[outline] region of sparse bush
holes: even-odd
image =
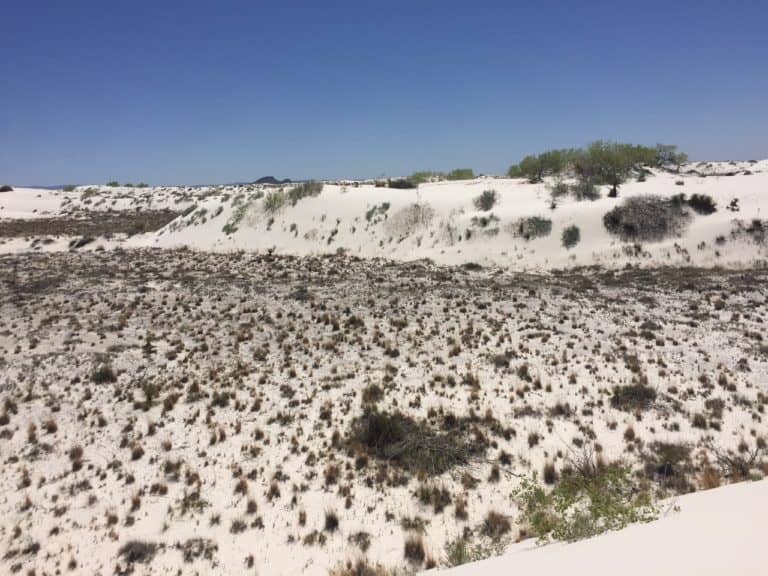
[[[716,204],[711,196],[703,194],[693,194],[687,201],[687,205],[691,207],[696,213],[703,215],[708,215],[714,213],[717,209]]]
[[[413,203],[399,210],[395,213],[386,221],[385,226],[389,233],[398,236],[406,236],[428,226],[435,216],[435,211],[429,204],[423,203]]]
[[[507,229],[513,236],[520,237],[528,241],[537,238],[549,236],[552,229],[552,221],[547,218],[536,216],[521,218],[509,224]]]
[[[470,180],[475,178],[475,174],[471,168],[459,168],[451,171],[446,177],[449,180]]]
[[[369,408],[353,424],[351,442],[370,455],[407,469],[421,471],[429,475],[439,475],[456,466],[467,464],[478,449],[467,442],[463,435],[454,430],[449,433],[433,430],[426,422],[419,422],[399,412],[388,413]]]
[[[587,200],[592,201],[596,200],[600,198],[600,192],[593,182],[587,179],[579,179],[574,185],[569,186],[569,190],[576,200],[579,201]]]
[[[482,534],[496,541],[511,530],[511,524],[507,517],[493,510],[487,513],[482,526]]]
[[[619,237],[623,240],[651,242],[658,241],[680,234],[689,221],[690,215],[684,208],[684,200],[679,197],[670,199],[651,195],[629,198],[605,214],[603,221],[606,228],[610,233]]]
[[[575,225],[571,225],[563,230],[561,240],[562,244],[566,249],[570,249],[575,246],[580,242],[580,229]]]
[[[100,363],[91,374],[91,380],[97,384],[112,383],[116,382],[117,378],[111,365],[107,363]]]
[[[309,181],[297,185],[288,192],[288,200],[292,206],[295,206],[301,199],[309,197],[316,197],[322,192],[324,185],[322,182],[313,181]]]
[[[620,529],[633,522],[646,522],[656,518],[657,512],[646,492],[641,492],[633,482],[631,469],[617,464],[612,464],[601,467],[596,475],[586,476],[574,473],[564,474],[560,482],[549,493],[533,479],[526,479],[516,493],[524,523],[542,540],[576,541],[612,530]]]
[[[631,384],[633,385],[620,386],[615,388],[611,399],[611,405],[617,409],[626,411],[645,410],[651,407],[655,401],[657,396],[656,390],[646,385],[640,384]]]
[[[118,187],[119,185],[118,181],[110,181],[105,184],[109,187]]]
[[[3,185],[1,186],[0,187],[0,193],[9,192],[13,191],[13,188],[9,185]]]
[[[263,203],[263,210],[269,214],[274,214],[283,208],[286,203],[286,194],[281,190],[269,192],[264,198]]]
[[[498,195],[496,191],[491,189],[483,191],[478,197],[474,198],[473,203],[476,209],[483,211],[490,211],[496,204],[498,199]]]

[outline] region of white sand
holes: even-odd
[[[768,555],[765,538],[768,532],[768,481],[738,484],[683,496],[668,504],[680,510],[671,510],[662,518],[652,523],[631,526],[623,530],[572,544],[560,543],[538,547],[530,540],[514,546],[502,556],[441,571],[432,571],[428,573],[443,576],[497,576],[517,574],[588,576],[665,576],[722,576],[726,575],[759,576],[766,574]]]

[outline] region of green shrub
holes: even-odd
[[[324,186],[322,182],[313,181],[309,181],[299,184],[291,189],[290,189],[287,195],[289,203],[294,207],[301,199],[309,197],[317,197],[322,191]]]
[[[474,198],[473,203],[476,209],[483,211],[488,211],[492,209],[496,204],[498,200],[498,193],[494,190],[485,190],[478,196]]]
[[[281,190],[268,192],[263,201],[263,210],[269,214],[274,214],[284,207],[286,203],[286,194]]]
[[[64,185],[61,189],[65,192],[71,192],[75,190],[76,189],[76,185]]]
[[[13,191],[13,188],[9,185],[4,185],[0,186],[0,193]]]
[[[426,171],[420,171],[418,172],[414,172],[409,178],[409,180],[417,185],[428,182],[442,180],[446,178],[445,174],[440,172]]]
[[[106,185],[110,187],[118,187],[119,185],[118,181],[108,181]]]
[[[575,472],[564,474],[559,483],[549,492],[536,482],[536,477],[524,480],[516,494],[523,520],[539,539],[545,541],[551,539],[571,542],[591,537],[612,530],[617,530],[636,522],[647,522],[657,518],[658,512],[646,492],[639,492],[633,481],[631,469],[618,464],[610,464],[599,468],[595,474],[586,476]]]
[[[447,174],[447,180],[469,180],[475,178],[475,174],[471,168],[459,168],[453,170]]]
[[[563,230],[561,240],[563,246],[567,249],[569,249],[577,245],[580,241],[580,229],[575,225],[571,225]]]

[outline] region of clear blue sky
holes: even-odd
[[[768,1],[482,1],[415,0],[403,1],[154,1],[2,0],[0,31],[0,181],[21,184],[58,184],[118,180],[158,184],[242,181],[265,175],[298,178],[370,177],[469,166],[480,172],[500,173],[527,153],[554,147],[579,146],[598,138],[653,144],[660,141],[678,144],[695,159],[768,158]]]

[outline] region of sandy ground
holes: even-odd
[[[507,557],[536,566],[575,566],[594,549],[651,545],[699,523],[710,505],[715,525],[727,499],[739,505],[758,489],[727,488],[684,497],[681,515],[574,546],[551,546],[533,551],[515,494],[521,479],[554,467],[557,474],[586,456],[625,463],[638,483],[661,499],[761,477],[767,473],[765,408],[768,403],[768,241],[768,161],[686,165],[678,175],[662,171],[621,187],[619,197],[585,201],[561,197],[552,209],[548,183],[493,178],[425,184],[417,190],[394,190],[367,183],[326,183],[321,194],[280,205],[274,199],[292,189],[245,186],[134,188],[82,186],[70,191],[17,189],[0,197],[0,574],[324,574],[359,558],[405,573],[448,566],[450,545],[461,537],[489,554],[510,553],[488,568],[505,573]],[[685,224],[673,235],[655,242],[628,242],[610,234],[603,223],[606,212],[637,196],[671,197],[680,192],[712,195],[718,210],[708,215],[687,211]],[[361,440],[360,428],[370,411],[403,417],[441,440],[462,446],[462,459],[438,470],[385,458]],[[528,239],[519,233],[522,218],[547,219],[546,233]],[[615,399],[639,386],[650,398],[640,404],[624,405]],[[499,197],[491,210],[479,210],[474,199],[491,188]],[[484,528],[491,512],[509,520],[506,529],[491,534]],[[405,542],[421,538],[424,558],[405,558]],[[562,232],[574,224],[580,228],[581,242],[564,247]],[[669,565],[684,561],[685,541]],[[749,549],[723,546],[724,557]]]
[[[445,545],[463,534],[500,551],[525,532],[515,523],[517,475],[541,471],[546,461],[560,468],[585,446],[596,447],[607,460],[623,459],[662,496],[703,488],[707,470],[724,483],[742,479],[717,464],[717,453],[758,452],[766,437],[764,419],[768,358],[763,329],[768,312],[767,271],[720,271],[669,269],[524,274],[335,256],[309,257],[160,250],[4,255],[0,312],[1,415],[0,534],[3,570],[52,574],[71,565],[81,573],[196,574],[324,574],[343,561],[361,556],[387,566],[416,569],[445,563]],[[350,442],[354,422],[371,403],[386,411],[398,410],[458,437],[470,436],[479,453],[470,463],[436,476],[423,475],[360,453]],[[609,400],[618,386],[644,382],[658,393],[652,405],[636,410],[616,409]],[[672,476],[657,476],[659,446],[680,445],[687,454]],[[490,542],[481,529],[489,510],[511,518],[510,531]],[[420,532],[428,555],[421,566],[407,563],[402,555],[405,538]],[[148,562],[127,562],[120,548],[136,539],[158,547]],[[749,474],[765,473],[759,458]],[[338,528],[326,523],[330,512],[338,517]],[[436,490],[440,499],[420,497]]]

